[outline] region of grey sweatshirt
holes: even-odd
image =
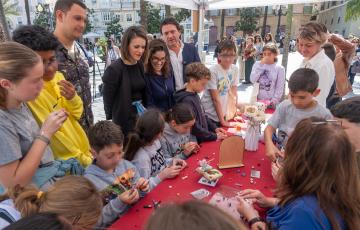
[[[144,179],[149,179],[150,187],[154,187],[158,185],[161,181],[158,175],[166,166],[172,162],[172,159],[167,159],[164,157],[164,153],[161,146],[159,139],[156,139],[152,145],[148,146],[141,147],[136,153],[134,158],[132,162],[137,168],[139,170],[140,176],[146,178]]]
[[[136,184],[140,177],[139,173],[135,166],[130,162],[126,160],[122,159],[118,165],[115,169],[113,173],[109,173],[105,171],[96,165],[92,163],[85,171],[84,176],[92,182],[96,187],[98,191],[102,191],[112,184],[116,181],[118,177],[125,173],[129,169],[135,169],[135,175],[133,179],[133,183]],[[116,197],[103,207],[101,219],[96,226],[100,227],[104,227],[114,222],[117,218],[125,213],[130,207],[130,205],[124,203]],[[141,197],[145,197],[146,192],[139,191]],[[151,190],[151,184],[150,187]]]
[[[185,154],[182,148],[183,145],[189,142],[190,142],[190,133],[186,134],[180,134],[175,131],[168,123],[165,123],[165,126],[163,135],[160,140],[162,148],[164,152],[165,158],[171,158],[176,157],[185,160],[188,158]]]

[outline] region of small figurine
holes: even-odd
[[[196,171],[203,176],[209,181],[214,181],[222,177],[223,175],[219,170],[215,169],[211,166],[208,163],[205,159],[199,161],[199,166],[201,166],[197,168]]]

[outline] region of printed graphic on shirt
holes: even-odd
[[[270,78],[269,73],[271,73],[267,70],[264,70],[263,73],[260,74],[259,83],[259,89],[261,90],[270,91],[272,80]]]
[[[133,189],[133,185],[134,181],[133,181],[135,174],[135,169],[131,168],[124,172],[122,175],[116,176],[115,180],[113,181],[111,185],[107,186],[104,190],[101,191],[101,195],[103,199],[104,204],[107,204],[111,200],[116,198],[117,196],[130,189]]]
[[[162,168],[166,166],[166,163],[163,151],[160,147],[156,152],[156,154],[150,158],[151,164],[151,176],[153,176],[157,174],[157,172],[161,171]]]
[[[227,73],[227,77],[221,76],[220,76],[217,87],[219,92],[220,96],[224,96],[227,95],[228,92],[232,81],[233,80],[233,76],[230,72],[228,75]]]

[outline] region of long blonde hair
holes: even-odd
[[[10,81],[15,83],[23,79],[26,75],[27,71],[41,61],[40,56],[35,52],[29,48],[25,46],[15,42],[3,42],[0,46],[0,79],[6,79]],[[0,86],[0,108],[6,108],[6,102],[7,90]]]
[[[21,213],[22,217],[26,217],[41,212],[48,212],[57,214],[67,219],[73,226],[87,228],[94,226],[97,222],[101,214],[102,206],[102,201],[100,195],[94,185],[89,180],[84,177],[78,176],[66,176],[58,181],[46,192],[39,191],[35,186],[31,185],[24,187],[16,186],[8,190],[7,194],[1,197],[0,200],[9,199],[9,198],[13,200],[16,209]]]

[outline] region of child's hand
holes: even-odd
[[[227,134],[225,130],[221,128],[217,128],[215,131],[217,136],[217,139],[220,140],[225,139],[227,136]]]
[[[237,207],[238,212],[248,220],[250,220],[254,218],[259,216],[258,212],[256,211],[252,205],[251,205],[246,201],[245,201],[243,197],[237,197],[237,199],[239,202],[238,206]]]
[[[172,178],[176,177],[180,172],[182,169],[182,167],[180,166],[176,166],[172,165],[172,166],[164,168],[159,174],[160,175],[158,175],[161,180]]]
[[[132,189],[128,190],[119,195],[118,198],[124,203],[130,205],[138,201],[139,199],[139,194],[137,189]]]
[[[232,127],[229,122],[228,122],[224,120],[220,122],[221,126],[224,127]]]
[[[277,183],[278,179],[278,172],[281,167],[277,162],[272,162],[271,165],[271,173],[273,178]]]
[[[73,99],[76,94],[75,88],[73,84],[65,80],[62,80],[57,83],[60,87],[60,93],[66,100],[70,100]]]
[[[183,151],[186,156],[188,156],[192,154],[193,152],[197,152],[199,150],[200,146],[195,142],[187,142],[189,143],[185,143],[183,147]]]
[[[185,168],[187,165],[186,161],[182,160],[183,159],[174,158],[173,161],[173,163],[172,161],[174,167],[179,166],[181,167],[181,170]]]
[[[142,191],[147,192],[148,192],[150,188],[149,185],[149,181],[144,178],[141,177],[141,179],[140,177],[136,184],[136,188]]]
[[[246,189],[239,192],[239,196],[244,199],[254,199],[257,204],[261,207],[271,207],[275,206],[275,205],[272,199],[267,197],[262,193],[258,190]]]
[[[273,143],[268,143],[270,144],[266,144],[266,156],[273,162],[277,161],[276,160],[277,155],[278,156],[282,156],[283,154],[281,152]]]

